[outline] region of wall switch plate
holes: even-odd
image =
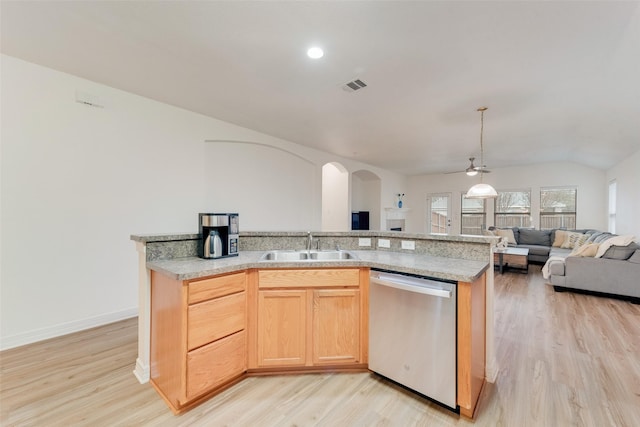
[[[378,239],[378,247],[381,248],[390,248],[390,240],[386,239]]]
[[[362,247],[370,247],[371,245],[371,238],[359,238],[359,246]]]
[[[407,250],[415,250],[415,241],[403,241],[405,240],[401,241],[401,248]]]

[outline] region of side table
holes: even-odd
[[[505,267],[517,270],[524,274],[528,274],[528,259],[529,249],[525,248],[506,248],[502,249],[494,249],[494,268],[496,265],[499,269],[500,274],[503,274]]]

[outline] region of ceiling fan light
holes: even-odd
[[[466,171],[466,175],[471,176],[476,176],[478,173],[478,171],[474,169],[469,169]]]
[[[307,50],[307,55],[309,58],[316,59],[322,58],[324,54],[323,50],[319,47],[312,47]]]
[[[489,184],[480,183],[471,187],[468,191],[465,196],[466,198],[477,199],[482,199],[493,198],[497,197],[497,193],[495,189]]]

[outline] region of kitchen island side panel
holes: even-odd
[[[480,394],[485,381],[485,350],[486,328],[485,315],[486,293],[486,272],[473,282],[458,282],[458,289],[458,384],[457,399],[461,414],[468,417],[473,418]]]
[[[151,271],[151,328],[150,351],[150,379],[155,388],[170,405],[174,409],[180,407],[182,397],[181,392],[184,382],[182,366],[184,362],[182,354],[187,350],[181,347],[186,347],[186,327],[183,298],[186,298],[182,281],[172,279],[162,274]]]

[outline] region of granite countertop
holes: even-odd
[[[148,268],[178,280],[188,280],[251,268],[321,268],[344,267],[367,267],[419,275],[447,280],[471,282],[480,276],[489,266],[489,262],[415,254],[411,254],[387,251],[365,250],[349,250],[359,259],[335,261],[289,261],[285,262],[259,261],[265,251],[241,251],[238,256],[213,260],[194,257],[177,258],[169,260],[159,260],[147,262]]]
[[[469,235],[422,234],[392,231],[350,231],[342,232],[312,231],[313,237],[372,237],[395,238],[422,240],[449,241],[475,243],[488,243],[493,240],[498,241],[496,237]],[[200,238],[200,234],[187,232],[176,232],[174,233],[152,234],[134,234],[130,236],[131,240],[143,243],[154,242],[163,242],[177,240],[195,240]],[[304,231],[242,231],[238,234],[242,237],[300,237],[304,238],[308,232]]]

